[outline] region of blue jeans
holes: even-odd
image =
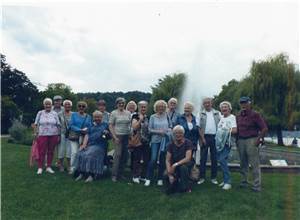
[[[217,153],[217,158],[219,162],[221,168],[223,172],[223,177],[225,185],[226,184],[231,184],[230,171],[229,172],[228,162],[228,158],[230,151],[230,147],[229,149],[228,145],[225,145],[225,146],[222,151],[218,152]]]
[[[147,169],[147,173],[146,177],[148,180],[152,180],[153,178],[154,168],[155,168],[157,163],[158,155],[159,154],[158,174],[158,179],[161,180],[163,179],[163,173],[165,169],[165,152],[159,151],[160,149],[160,143],[151,143],[151,158],[148,164]]]

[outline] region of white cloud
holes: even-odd
[[[160,3],[107,3],[71,4],[52,6],[35,7],[15,6],[3,7],[3,51],[9,63],[26,73],[32,81],[44,84],[56,82],[63,82],[71,86],[74,91],[126,91],[133,90],[150,91],[150,87],[166,74],[178,71],[188,72],[191,87],[187,95],[191,97],[193,92],[200,96],[213,95],[218,93],[223,85],[233,78],[240,79],[247,73],[253,59],[262,59],[269,55],[285,51],[290,57],[291,61],[298,62],[299,58],[299,5],[294,2],[236,3],[228,2],[174,3],[162,2]]]

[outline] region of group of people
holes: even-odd
[[[124,170],[128,162],[128,156],[131,156],[130,165],[133,182],[137,184],[143,181],[145,186],[151,185],[156,178],[158,186],[167,185],[167,193],[182,192],[191,192],[191,170],[195,168],[195,154],[200,145],[200,175],[196,182],[200,185],[205,183],[208,152],[210,150],[211,172],[211,183],[218,185],[225,190],[231,189],[231,179],[228,164],[228,159],[231,147],[236,145],[240,156],[240,166],[242,177],[240,187],[252,186],[253,191],[261,191],[261,175],[259,157],[259,145],[267,130],[267,126],[260,114],[251,109],[251,101],[249,97],[241,97],[239,101],[241,109],[237,116],[233,115],[231,103],[227,101],[220,102],[220,111],[214,109],[211,98],[204,98],[201,112],[195,116],[193,103],[189,102],[184,103],[184,111],[181,115],[177,109],[177,98],[172,98],[167,102],[158,99],[153,106],[154,113],[149,118],[147,114],[149,106],[147,101],[141,101],[136,104],[133,100],[126,103],[124,98],[117,98],[115,102],[116,108],[109,114],[106,110],[106,103],[103,99],[98,101],[98,109],[93,112],[92,117],[86,113],[87,103],[83,101],[77,102],[77,112],[72,112],[72,102],[68,100],[63,100],[61,96],[54,96],[53,101],[49,98],[43,99],[44,109],[38,112],[34,122],[38,155],[38,169],[37,174],[42,174],[44,164],[46,159],[46,172],[55,173],[51,167],[55,149],[58,145],[57,155],[58,154],[57,166],[62,173],[65,169],[64,164],[65,157],[67,162],[67,172],[74,175],[76,181],[83,179],[88,183],[102,176],[105,170],[109,168],[108,151],[109,142],[111,138],[114,148],[111,176],[112,181],[116,182],[124,178]],[[218,162],[223,174],[223,180],[221,184],[217,180]],[[251,165],[253,176],[253,183],[249,185],[248,178],[249,163]],[[153,176],[157,167],[157,178]]]

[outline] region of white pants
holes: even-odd
[[[71,147],[71,154],[70,167],[71,171],[74,171],[75,169],[75,161],[76,155],[78,151],[79,147],[79,143],[82,143],[82,138],[80,135],[79,142],[75,141],[70,141]]]
[[[58,146],[58,159],[62,159],[66,156],[67,158],[71,158],[71,144],[69,139],[65,138],[65,134],[61,134],[60,144]]]

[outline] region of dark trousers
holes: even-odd
[[[162,180],[163,179],[163,175],[166,165],[165,167],[165,162],[166,152],[160,151],[160,143],[152,143],[151,146],[151,158],[148,163],[147,169],[147,173],[146,177],[148,180],[152,180],[153,179],[154,171],[155,168],[158,164],[158,180]]]
[[[215,179],[217,176],[217,153],[215,143],[215,135],[205,135],[206,145],[201,146],[201,150],[200,169],[200,178],[205,178],[206,174],[206,165],[208,153],[208,147],[210,150],[211,168],[211,179]]]
[[[119,144],[115,146],[115,149],[113,161],[112,174],[113,177],[119,177],[122,175],[126,165],[128,154],[128,135],[117,135],[117,136],[120,141],[120,143]]]
[[[134,178],[141,177],[141,176],[145,177],[145,175],[147,164],[149,160],[149,144],[147,143],[142,143],[142,145],[133,149],[132,154],[132,174]]]
[[[172,184],[171,185],[169,181],[167,181],[168,185],[168,188],[173,192],[185,192],[189,189],[191,188],[190,179],[190,172],[194,164],[194,161],[191,161],[187,163],[176,167],[174,176],[175,178],[175,182]]]

